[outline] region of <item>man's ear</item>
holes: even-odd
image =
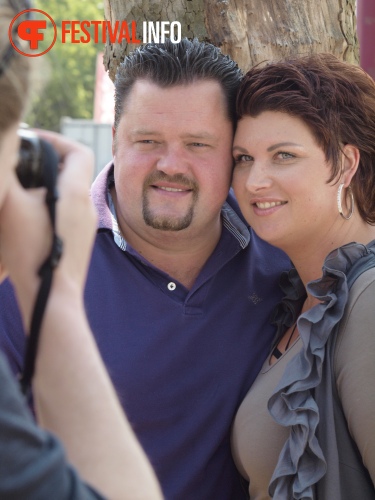
[[[116,142],[116,131],[114,126],[112,126],[112,154],[113,158],[115,156]]]
[[[358,148],[350,144],[348,144],[343,147],[342,162],[341,174],[340,181],[344,183],[344,187],[347,188],[351,182],[353,177],[355,174],[358,168],[360,157],[360,153]]]

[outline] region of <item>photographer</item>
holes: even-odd
[[[93,158],[89,150],[56,134],[44,132],[40,134],[53,145],[60,158],[58,185],[59,198],[56,208],[56,232],[63,242],[63,254],[53,273],[53,280],[41,327],[33,384],[33,391],[38,421],[47,431],[36,426],[2,355],[0,361],[0,499],[84,499],[105,497],[114,499],[161,498],[159,489],[150,465],[135,438],[125,418],[91,335],[83,308],[83,287],[95,229],[95,215],[87,194],[92,174]],[[51,223],[46,206],[44,188],[25,190],[18,183],[15,173],[19,147],[19,138],[17,132],[27,93],[28,58],[20,55],[11,47],[7,34],[9,24],[16,13],[6,1],[0,0],[0,236],[1,273],[8,272],[14,284],[23,316],[26,331],[29,331],[35,302],[40,286],[38,271],[51,249]],[[69,460],[73,467],[69,466],[59,441],[49,431],[53,432],[62,440]],[[91,487],[87,486],[79,479],[75,469]]]

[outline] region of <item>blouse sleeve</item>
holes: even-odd
[[[375,269],[371,269],[360,276],[354,284],[351,290],[348,305],[342,322],[335,352],[335,372],[338,391],[351,435],[355,441],[361,454],[363,461],[371,476],[373,482],[375,485]]]

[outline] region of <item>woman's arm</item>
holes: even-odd
[[[335,371],[338,390],[351,435],[355,441],[361,454],[363,461],[371,476],[373,483],[375,484],[375,352],[375,268],[366,272],[359,277],[351,289],[347,311],[343,319],[335,355]]]

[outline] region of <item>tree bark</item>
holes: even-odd
[[[104,0],[105,18],[113,24],[116,20],[137,21],[138,38],[142,36],[142,21],[177,21],[181,23],[183,37],[196,38],[208,41],[221,48],[223,52],[230,55],[245,72],[253,65],[266,60],[273,60],[292,55],[299,55],[318,52],[329,52],[344,60],[359,64],[359,50],[356,29],[355,0],[172,0],[160,2],[160,0]],[[107,42],[105,50],[104,64],[113,80],[118,65],[128,53],[139,45],[124,42],[111,44]]]

